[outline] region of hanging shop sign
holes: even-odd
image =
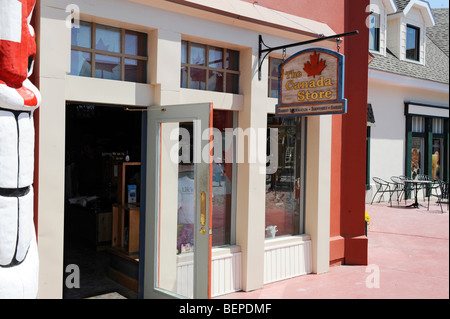
[[[347,102],[344,96],[344,73],[345,57],[340,53],[330,50],[322,48],[313,48],[301,51],[287,59],[285,62],[280,65],[279,100],[276,109],[276,116],[298,116],[332,114],[342,114],[347,112]]]

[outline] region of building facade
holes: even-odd
[[[184,296],[198,298],[208,298],[239,290],[249,291],[261,288],[266,283],[306,274],[327,272],[332,264],[367,264],[367,239],[364,233],[364,196],[366,127],[368,29],[366,25],[369,1],[297,1],[293,4],[276,1],[164,1],[160,0],[68,1],[41,0],[37,3],[35,20],[38,48],[36,82],[42,94],[42,105],[35,116],[36,140],[35,218],[40,261],[39,298],[61,298],[66,281],[70,243],[90,242],[96,250],[106,245],[112,259],[110,275],[136,291],[141,298]],[[274,118],[279,62],[299,51],[313,46],[340,51],[345,57],[345,98],[349,101],[347,114],[313,116],[285,119]],[[275,47],[356,30],[358,35],[344,37],[339,44],[333,40],[275,51],[262,60],[259,55],[259,36],[267,46]],[[212,154],[214,162],[198,160],[201,156],[211,159]],[[257,76],[261,64],[261,79]]]
[[[367,183],[370,185],[366,200],[371,203],[374,194],[371,190],[375,189],[372,178],[378,177],[391,182],[391,176],[406,176],[414,179],[421,175],[448,181],[449,176],[448,137],[448,121],[449,79],[448,67],[449,62],[448,49],[448,8],[438,9],[431,9],[426,1],[371,1],[371,12],[372,26],[370,36],[370,51],[374,58],[369,67],[369,81],[368,102],[373,111],[374,121],[368,127],[369,153]]]

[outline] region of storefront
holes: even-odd
[[[407,176],[414,179],[418,178],[418,175],[427,175],[434,179],[448,180],[448,107],[443,106],[429,105],[415,102],[405,103],[406,127],[407,134],[406,137],[406,161],[405,163]],[[410,168],[410,174],[408,174],[408,168]]]
[[[331,5],[326,1],[299,1],[299,8],[289,8],[272,0],[263,5],[247,1],[155,1],[133,0],[84,2],[40,0],[37,6],[39,87],[43,102],[36,117],[37,145],[36,219],[40,260],[39,298],[61,298],[66,282],[67,266],[78,262],[65,260],[72,240],[78,243],[87,240],[97,250],[107,250],[112,255],[109,275],[144,298],[172,297],[209,298],[240,290],[251,291],[271,282],[306,274],[327,272],[331,264],[367,264],[367,239],[364,235],[364,161],[354,160],[364,156],[367,90],[355,90],[367,84],[367,50],[367,39],[365,3],[349,6],[346,1]],[[258,37],[274,47],[359,29],[359,34],[340,43],[340,51],[349,63],[345,70],[345,98],[349,101],[345,114],[277,117],[275,107],[278,101],[273,95],[279,62],[302,50],[313,47],[337,51],[336,40],[330,40],[270,53],[261,63],[261,80],[258,76]],[[80,155],[87,155],[93,153],[86,167]],[[338,10],[346,13],[336,18]]]

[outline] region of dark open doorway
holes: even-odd
[[[64,299],[79,299],[111,293],[117,293],[127,298],[137,298],[137,292],[111,279],[109,268],[111,264],[111,249],[113,242],[113,206],[120,201],[120,168],[123,162],[141,162],[141,112],[127,112],[123,107],[88,104],[84,103],[67,103],[66,110],[65,204],[64,219],[64,268],[63,295]],[[72,274],[67,271],[69,265],[76,265],[79,270],[79,287],[74,287],[77,278],[67,278]],[[135,180],[127,181],[128,184],[139,185],[140,175],[137,170],[127,178]]]

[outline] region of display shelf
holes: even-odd
[[[133,167],[135,168],[140,166],[140,162],[125,162],[119,165],[118,178],[118,203],[112,205],[112,247],[129,254],[137,253],[139,250],[139,236],[140,214],[140,203],[127,203],[127,187],[129,179],[127,179],[128,170]]]

